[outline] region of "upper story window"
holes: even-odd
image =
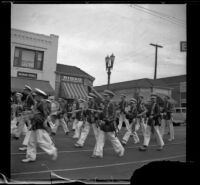
[[[22,48],[17,47],[15,48],[14,59],[14,66],[17,67],[21,67],[34,69],[41,70],[43,69],[43,62],[44,52],[42,51],[33,50]]]

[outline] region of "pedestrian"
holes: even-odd
[[[155,94],[151,94],[151,104],[147,112],[147,116],[148,120],[147,122],[147,126],[145,130],[143,146],[142,146],[138,149],[141,151],[146,151],[148,147],[151,138],[151,134],[154,133],[155,133],[157,142],[159,146],[158,150],[160,151],[163,150],[164,144],[162,137],[160,133],[159,127],[160,125],[160,108],[157,102],[157,95]]]
[[[131,98],[130,101],[130,109],[126,114],[126,119],[128,119],[130,124],[129,128],[126,132],[123,138],[122,139],[122,144],[124,147],[127,143],[131,135],[132,134],[133,134],[134,142],[135,143],[139,142],[139,138],[135,130],[136,125],[137,121],[137,113],[138,115],[137,108],[137,100],[135,98]]]
[[[163,121],[161,127],[161,134],[163,138],[165,131],[165,127],[167,126],[169,127],[169,131],[170,137],[168,140],[169,141],[173,141],[174,139],[174,129],[172,119],[173,106],[171,102],[169,101],[170,97],[169,96],[165,96],[164,99],[164,106],[162,111],[163,117]]]
[[[125,94],[121,94],[121,101],[120,101],[118,106],[120,111],[119,119],[118,130],[120,131],[122,127],[123,122],[125,123],[127,131],[129,128],[129,122],[127,118],[126,120],[125,112],[126,106],[127,108],[127,103]]]
[[[31,132],[28,143],[27,148],[26,154],[26,158],[21,161],[24,162],[31,162],[36,160],[37,150],[37,145],[48,154],[52,156],[52,160],[56,160],[57,156],[57,150],[55,146],[50,137],[48,132],[49,128],[48,128],[46,120],[49,114],[50,114],[49,107],[46,101],[44,100],[47,98],[47,94],[43,91],[37,88],[35,88],[35,92],[36,94],[35,98],[37,102],[36,107],[35,105],[35,110],[31,119]]]
[[[115,120],[116,108],[114,107],[114,103],[110,100],[114,97],[114,93],[112,91],[108,90],[104,90],[104,98],[105,98],[103,111],[101,120],[100,124],[100,128],[97,141],[96,151],[96,155],[93,155],[93,157],[98,158],[102,158],[103,156],[103,149],[105,142],[105,136],[109,139],[113,147],[115,152],[121,157],[124,155],[124,148],[120,142],[116,135],[116,125]]]

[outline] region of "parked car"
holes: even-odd
[[[175,126],[179,126],[179,125],[187,123],[186,122],[186,108],[184,107],[175,107],[174,110],[172,118],[173,123]]]

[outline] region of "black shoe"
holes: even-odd
[[[147,150],[147,146],[141,146],[140,148],[139,146],[139,151],[146,151]]]
[[[163,150],[163,146],[161,146],[156,150],[158,151],[162,151]]]
[[[69,135],[69,132],[66,132],[65,135]]]
[[[55,136],[57,134],[53,132],[52,131],[51,136]]]
[[[20,137],[13,136],[13,139],[18,140],[19,138]]]
[[[126,143],[122,142],[120,143],[124,146],[126,146]]]

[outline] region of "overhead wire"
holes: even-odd
[[[150,11],[147,11],[138,7],[130,5],[132,6],[129,6],[139,11],[141,11],[150,15],[152,15],[164,20],[172,23],[178,26],[180,26],[184,28],[186,28],[184,24],[176,22],[176,21],[168,19],[165,17],[159,15],[155,15],[155,12],[154,14],[149,12]]]
[[[185,21],[177,18],[176,17],[161,13],[162,12],[158,12],[154,10],[150,9],[148,9],[144,7],[137,5],[135,5],[135,6],[146,10],[154,13],[167,18],[172,20],[176,20],[178,22],[185,24]]]

